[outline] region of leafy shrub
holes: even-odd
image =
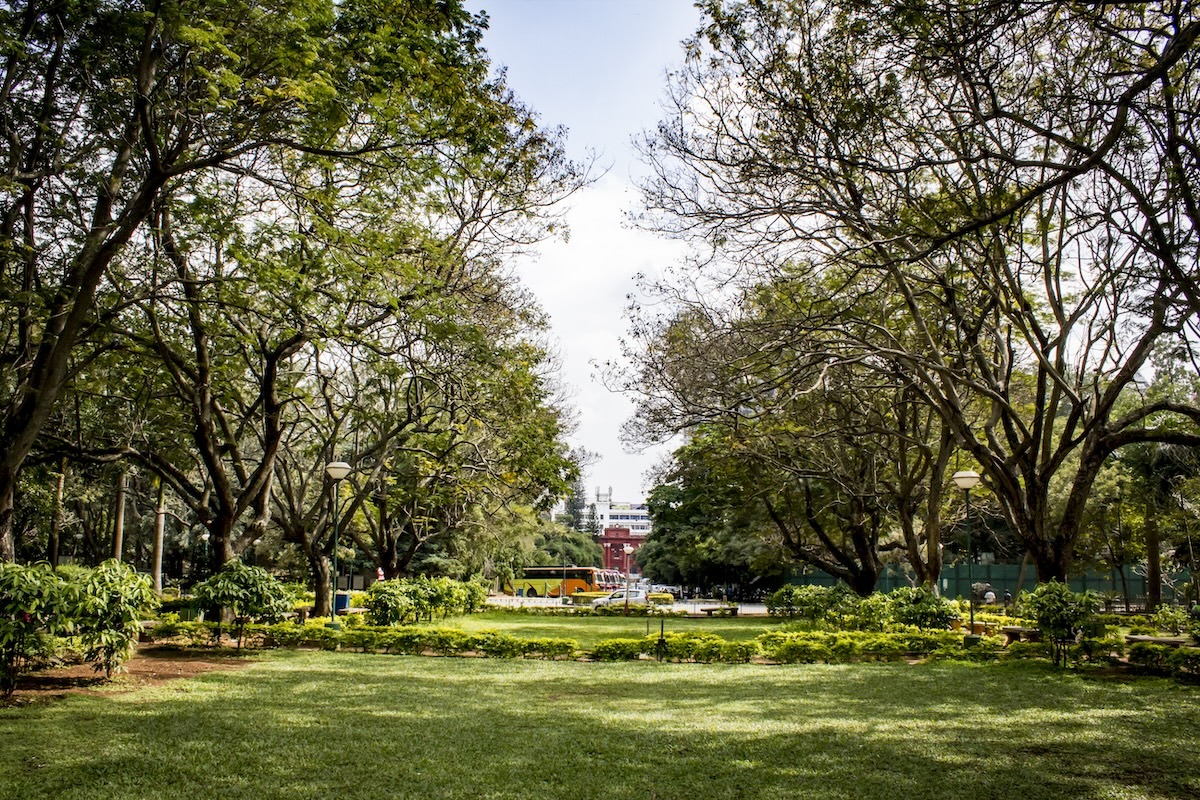
[[[887,595],[877,592],[864,598],[847,592],[838,604],[841,615],[840,627],[847,630],[870,631],[882,631],[891,620],[890,605]]]
[[[225,608],[231,613],[237,632],[238,646],[241,647],[245,625],[252,620],[275,622],[291,609],[292,599],[281,583],[262,568],[248,565],[236,559],[225,563],[218,572],[195,587],[194,592],[197,602],[204,606]],[[220,620],[216,636],[220,637]]]
[[[708,660],[700,657],[697,653],[709,645],[718,645],[725,640],[714,634],[702,632],[668,632],[662,636],[664,646],[661,654],[664,658],[675,661]],[[659,636],[653,635],[646,638],[647,652],[657,652]]]
[[[571,658],[580,649],[578,641],[570,638],[543,637],[524,640],[523,645],[523,655],[528,656],[539,656],[546,659]]]
[[[892,620],[899,624],[915,626],[922,629],[942,630],[947,628],[952,620],[957,616],[957,609],[944,599],[936,595],[925,587],[903,587],[895,590],[887,595],[890,615]]]
[[[1200,676],[1200,649],[1194,648],[1181,647],[1173,650],[1167,657],[1167,664],[1175,674],[1185,673],[1193,677]]]
[[[1040,659],[1048,659],[1052,658],[1051,646],[1049,642],[1042,641],[1040,642],[1015,642],[1009,645],[1004,649],[1003,658],[1007,660]]]
[[[525,642],[514,636],[492,630],[483,630],[475,633],[471,639],[471,649],[491,657],[508,658],[515,658],[523,656],[525,651]]]
[[[0,562],[0,697],[8,698],[14,690],[18,676],[46,652],[46,635],[70,629],[73,616],[73,607],[77,605],[77,592],[45,563],[26,565]]]
[[[1130,663],[1156,671],[1165,671],[1171,652],[1171,648],[1165,645],[1147,642],[1135,642],[1129,647],[1128,659]]]
[[[439,614],[444,618],[450,615],[475,612],[483,608],[486,600],[486,589],[477,582],[462,582],[444,578],[416,578],[379,581],[371,585],[361,600],[368,611],[368,620],[375,625],[398,625],[418,622],[423,618],[432,619],[435,614]]]
[[[757,641],[728,641],[706,642],[699,646],[696,651],[696,660],[707,663],[748,663],[761,652]]]
[[[343,630],[339,638],[341,645],[359,650],[360,652],[373,653],[383,649],[384,633],[378,629],[363,627]]]
[[[840,627],[845,612],[852,606],[857,606],[858,599],[843,583],[830,587],[813,585],[797,586],[791,585],[785,586],[768,596],[766,603],[768,610],[772,615],[830,624]]]
[[[1111,636],[1109,637],[1085,637],[1077,644],[1071,648],[1069,655],[1077,661],[1116,663],[1125,655],[1125,642],[1122,637]]]
[[[132,566],[110,558],[89,572],[82,583],[76,615],[80,634],[85,648],[85,658],[90,661],[109,678],[132,653],[141,631],[141,620],[151,612],[158,603],[148,577],[138,574]]]
[[[1074,638],[1082,633],[1103,634],[1102,630],[1096,631],[1092,618],[1099,606],[1098,598],[1092,592],[1074,593],[1062,582],[1050,581],[1040,584],[1027,600],[1027,605],[1043,634],[1047,639],[1063,639]]]
[[[1189,630],[1191,620],[1187,610],[1178,606],[1160,605],[1151,617],[1151,623],[1157,630],[1176,635],[1183,633]]]
[[[834,656],[830,648],[822,641],[797,636],[780,641],[769,648],[764,648],[768,658],[781,663],[811,663],[824,662],[829,663],[834,660]]]
[[[597,660],[604,661],[618,661],[637,660],[646,649],[646,643],[644,639],[609,639],[597,643],[592,651],[592,657]]]

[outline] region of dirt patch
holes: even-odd
[[[128,691],[144,686],[158,685],[171,680],[191,677],[213,671],[228,671],[241,669],[254,663],[253,659],[227,649],[198,650],[158,645],[139,645],[133,657],[125,663],[123,671],[107,682],[102,672],[96,672],[90,663],[52,668],[23,675],[19,678],[14,696],[6,703],[10,705],[21,705],[60,698],[71,693],[109,693],[115,691]]]

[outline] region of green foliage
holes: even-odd
[[[961,635],[951,631],[930,631],[912,630],[888,632],[866,631],[778,631],[761,635],[757,640],[763,653],[768,659],[782,663],[849,662],[866,660],[873,661],[891,661],[912,656],[951,656],[960,657],[964,654]]]
[[[893,624],[916,626],[920,628],[945,629],[957,614],[956,606],[922,587],[901,588],[887,594],[877,592],[865,597],[859,597],[841,583],[833,587],[787,585],[768,596],[766,603],[770,615],[806,621],[816,627],[870,631],[881,631]]]
[[[768,596],[766,603],[769,614],[795,619],[800,619],[815,623],[839,626],[848,606],[856,604],[855,595],[843,584],[838,584],[832,587],[813,585],[791,585],[785,586]]]
[[[527,657],[536,656],[546,659],[572,658],[580,648],[578,641],[571,638],[538,637],[523,640],[523,654]]]
[[[1151,617],[1151,621],[1154,627],[1161,631],[1176,635],[1186,632],[1190,629],[1191,617],[1187,610],[1181,607],[1163,604],[1159,606]]]
[[[77,602],[77,591],[45,563],[26,565],[0,562],[0,671],[0,697],[11,697],[18,676],[47,651],[46,635],[70,630]]]
[[[1047,639],[1071,639],[1084,632],[1090,632],[1093,627],[1093,616],[1099,608],[1099,599],[1092,592],[1074,593],[1063,582],[1049,581],[1040,584],[1024,603]]]
[[[595,645],[591,653],[592,658],[599,661],[621,661],[636,660],[653,645],[648,644],[646,639],[610,639],[599,642]]]
[[[458,614],[473,613],[483,608],[486,598],[486,590],[476,581],[463,582],[441,577],[415,577],[417,578],[379,581],[369,587],[363,600],[370,623],[374,625],[394,625],[414,623],[423,618],[432,619],[435,614],[445,617]]]
[[[158,602],[148,577],[137,573],[132,566],[111,558],[103,562],[86,576],[82,585],[78,610],[78,625],[87,660],[94,662],[97,670],[103,669],[107,678],[131,655],[141,632],[141,620],[152,613]]]
[[[214,575],[193,588],[196,601],[203,606],[226,608],[231,615],[237,628],[237,636],[239,647],[242,643],[245,625],[255,619],[270,623],[279,619],[292,608],[292,597],[280,582],[262,568],[248,565],[237,559],[228,562]]]
[[[957,609],[948,602],[924,587],[897,588],[887,595],[891,619],[898,624],[911,625],[925,629],[945,630],[957,615]]]

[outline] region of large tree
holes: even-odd
[[[1186,350],[1195,339],[1197,220],[1197,21],[1190,4],[1131,4],[900,2],[873,4],[849,1],[729,3],[711,0],[683,67],[672,76],[670,116],[645,143],[655,175],[645,186],[648,225],[705,243],[719,256],[736,257],[737,280],[773,282],[780,276],[828,289],[828,296],[794,309],[793,337],[819,335],[830,345],[816,356],[891,372],[898,368],[980,469],[1044,579],[1067,575],[1092,484],[1108,456],[1134,441],[1197,442],[1197,404],[1149,397],[1135,409],[1118,402],[1150,364],[1155,348],[1172,339]],[[1066,477],[1070,487],[1061,505],[1051,504],[1052,485]],[[1164,413],[1182,421],[1174,426],[1150,425]]]
[[[80,360],[73,357],[97,324],[109,318],[128,297],[127,289],[141,280],[139,260],[121,256],[138,237],[149,238],[147,223],[168,198],[180,199],[190,180],[219,173],[258,177],[287,203],[290,196],[321,204],[320,186],[337,186],[345,172],[393,171],[400,166],[423,179],[395,200],[421,195],[423,185],[442,180],[440,167],[460,154],[509,153],[514,131],[537,131],[488,73],[489,65],[478,43],[485,20],[470,16],[456,0],[278,0],[267,7],[255,2],[30,2],[0,10],[0,129],[6,144],[0,155],[0,294],[7,309],[0,334],[0,560],[13,558],[12,502],[19,471]],[[491,202],[506,192],[477,192],[479,186],[512,186],[493,172],[479,172],[480,183],[451,182],[477,214],[445,225],[469,236],[488,226],[478,220],[511,208]],[[291,184],[279,164],[298,157],[311,160],[307,174],[323,181]],[[520,178],[541,180],[555,161],[519,162],[531,169]]]

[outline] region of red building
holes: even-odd
[[[628,571],[633,574],[640,574],[640,568],[636,561],[636,552],[644,541],[644,537],[634,537],[631,530],[625,527],[606,527],[597,540],[601,544],[603,551],[603,568],[608,569],[613,569],[625,572],[628,564]],[[625,545],[632,545],[634,552],[627,557],[624,551]]]

